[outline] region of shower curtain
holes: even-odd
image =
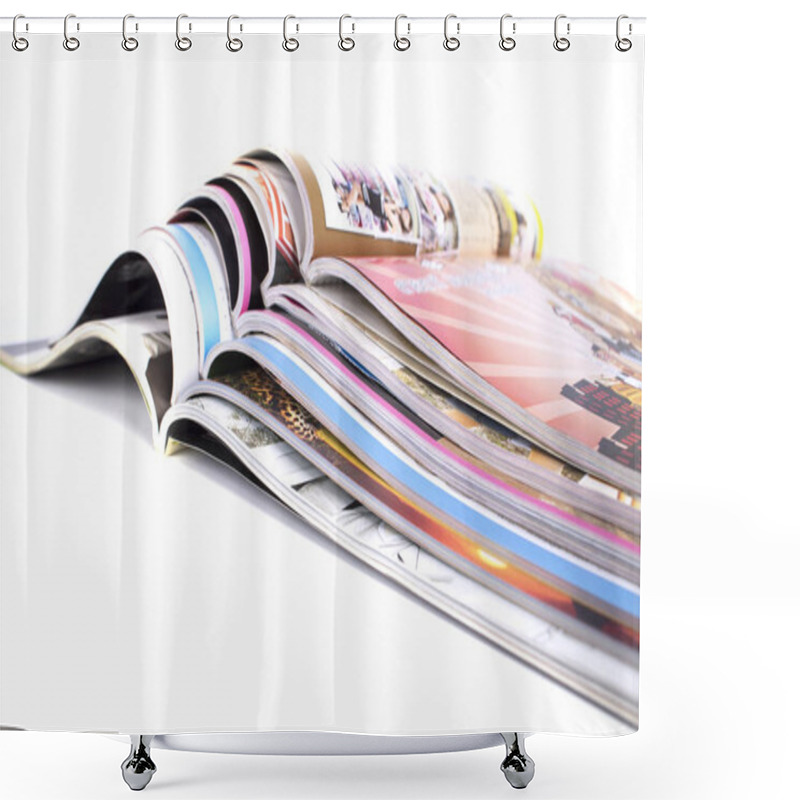
[[[129,20],[116,33],[84,20],[4,22],[1,46],[0,201],[0,388],[2,580],[0,724],[25,729],[148,733],[301,730],[413,735],[497,731],[622,734],[638,727],[641,434],[641,123],[644,44],[640,20],[457,20],[192,20]]]

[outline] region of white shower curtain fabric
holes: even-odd
[[[620,52],[611,26],[606,35],[573,36],[569,50],[556,51],[552,36],[529,35],[506,53],[495,35],[464,36],[457,51],[445,51],[440,36],[417,36],[407,51],[397,51],[390,34],[360,34],[346,53],[333,35],[307,36],[289,53],[275,36],[251,36],[238,53],[227,50],[224,34],[196,36],[187,52],[176,50],[174,34],[143,33],[134,52],[121,49],[119,35],[87,33],[70,53],[59,35],[34,35],[24,53],[2,40],[0,151],[0,370],[2,586],[0,724],[25,729],[149,733],[304,730],[414,735],[516,730],[615,736],[638,727],[641,426],[641,135],[643,38]]]

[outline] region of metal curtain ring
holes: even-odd
[[[630,50],[632,46],[632,41],[628,38],[622,38],[620,34],[621,21],[625,19],[629,19],[627,15],[619,15],[616,21],[616,39],[615,46],[618,51],[622,52],[626,52]],[[632,27],[630,23],[628,25],[628,33],[632,33]]]
[[[355,46],[355,40],[351,37],[343,37],[343,24],[345,19],[352,19],[351,15],[345,14],[339,18],[339,40],[338,45],[341,50],[346,51],[351,51]],[[352,22],[352,32],[355,32],[355,24]]]
[[[243,46],[242,40],[231,35],[231,25],[232,21],[240,18],[236,15],[232,15],[228,17],[226,30],[227,34],[226,48],[231,52],[237,52],[241,50]]]
[[[29,44],[27,39],[18,35],[17,30],[17,24],[19,19],[25,19],[24,15],[18,14],[13,18],[12,29],[12,46],[15,51],[22,52],[28,48]]]
[[[510,36],[506,36],[504,31],[505,25],[505,21],[512,18],[512,14],[503,14],[500,19],[500,38],[499,47],[506,52],[514,49],[516,45],[516,40]],[[516,29],[515,23],[512,23],[512,32],[515,33]]]
[[[74,19],[76,15],[74,14],[67,14],[64,19],[64,35],[63,46],[67,51],[76,51],[80,45],[80,42],[78,38],[69,35],[68,26],[69,19]],[[78,31],[79,27],[77,27]]]
[[[399,21],[402,19],[407,19],[406,15],[402,14],[395,17],[394,32],[395,36],[394,47],[399,51],[405,51],[409,49],[411,45],[410,37],[406,36],[402,37],[399,34]],[[408,33],[410,35],[410,23],[407,23]]]
[[[122,40],[121,45],[124,50],[131,52],[137,49],[139,45],[138,39],[127,35],[127,23],[129,19],[133,19],[135,15],[127,14],[123,17],[122,26]]]
[[[460,46],[460,40],[455,36],[449,36],[449,21],[452,19],[457,19],[456,14],[447,14],[444,20],[444,36],[443,47],[449,51],[456,51]],[[460,23],[456,22],[456,33],[460,33]]]
[[[564,36],[559,36],[559,20],[568,18],[564,14],[560,14],[555,17],[554,24],[554,48],[560,52],[563,52],[569,49],[571,43],[569,39]],[[566,30],[566,34],[569,35],[570,31],[570,23],[567,21]]]
[[[291,15],[284,16],[283,29],[283,37],[282,48],[288,52],[294,52],[299,48],[300,44],[297,38],[291,37],[288,36],[288,26],[289,20],[293,20],[297,18]],[[299,26],[297,26],[297,30],[299,30]]]
[[[179,14],[176,18],[176,38],[175,45],[178,50],[183,51],[189,50],[192,46],[192,40],[188,37],[182,35],[180,29],[181,20],[188,18],[188,14]],[[189,29],[191,31],[191,25]]]

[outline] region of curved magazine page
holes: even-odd
[[[198,355],[198,363],[202,364],[214,346],[233,337],[233,326],[230,310],[230,301],[220,256],[215,240],[206,226],[194,223],[172,223],[161,229],[168,237],[174,253],[178,257],[189,280],[195,309]]]
[[[271,216],[277,231],[287,216],[291,221],[294,265],[302,272],[313,259],[326,256],[399,256],[439,252],[458,252],[469,255],[501,255],[519,258],[538,257],[541,251],[542,225],[537,209],[528,196],[505,191],[493,185],[463,180],[445,181],[425,171],[404,166],[381,166],[330,159],[308,159],[296,153],[262,150],[247,153],[237,163],[258,166],[280,199],[280,203],[270,202],[271,208],[284,210]],[[279,281],[271,277],[264,285],[265,290]]]
[[[306,246],[306,220],[298,186],[285,164],[276,160],[265,160],[248,156],[244,156],[237,160],[235,168],[240,170],[244,169],[249,181],[255,186],[262,209],[269,223],[272,239],[269,271],[261,286],[266,286],[300,280],[299,263],[303,256],[303,250]]]
[[[248,314],[241,327],[249,333],[260,333],[276,340],[317,373],[372,423],[410,456],[457,491],[533,533],[627,580],[638,581],[639,548],[635,543],[596,519],[587,519],[577,515],[574,508],[562,508],[540,493],[535,495],[509,483],[483,463],[463,459],[454,445],[400,403],[376,382],[356,369],[346,354],[339,355],[331,343],[315,338],[309,329],[279,313],[263,311]]]
[[[45,340],[9,345],[0,348],[0,363],[23,375],[33,375],[94,360],[120,356],[130,370],[140,390],[151,422],[154,439],[158,436],[158,423],[170,405],[170,393],[173,387],[172,354],[166,311],[146,311],[138,313],[83,322],[52,344]]]
[[[292,228],[292,239],[294,246],[294,256],[299,266],[310,261],[313,256],[315,237],[313,212],[304,178],[298,166],[299,157],[282,149],[257,149],[242,156],[237,163],[248,163],[267,174],[270,178],[279,196],[280,204],[275,206],[275,213],[285,214]]]
[[[292,251],[294,239],[293,226],[273,182],[267,175],[254,164],[244,159],[240,159],[230,167],[226,175],[237,180],[246,193],[258,220],[259,227],[263,235],[266,248],[266,257],[265,268],[253,274],[251,289],[251,308],[262,307],[260,297],[262,285],[297,280],[299,276]]]
[[[564,552],[460,495],[407,457],[355,409],[277,343],[262,336],[249,336],[219,348],[209,360],[206,373],[212,380],[232,386],[242,397],[265,401],[269,407],[291,404],[316,443],[326,451],[331,448],[350,465],[357,459],[379,478],[399,500],[438,519],[461,539],[472,542],[468,555],[473,557],[475,545],[483,553],[492,554],[488,563],[501,570],[520,569],[536,575],[560,590],[572,594],[584,604],[632,629],[638,626],[638,593],[634,586]],[[318,435],[312,432],[323,427],[326,433]],[[243,363],[249,365],[245,371],[238,366]]]
[[[252,267],[248,240],[242,216],[229,193],[215,186],[205,186],[189,200],[183,203],[168,222],[173,223],[191,222],[205,225],[212,233],[222,256],[232,313],[236,316],[240,313],[243,305],[249,305],[249,297],[243,297],[244,291],[249,286]]]
[[[281,311],[308,328],[356,366],[365,375],[374,379],[402,404],[411,409],[430,426],[453,444],[453,449],[463,458],[488,465],[489,469],[523,490],[544,493],[555,502],[606,522],[627,533],[633,542],[639,542],[640,520],[639,499],[568,465],[494,420],[461,398],[434,384],[396,359],[356,321],[325,300],[322,294],[302,285],[273,287],[265,296],[267,307]],[[237,323],[237,334],[241,336],[258,331],[259,314],[243,316]]]
[[[637,633],[585,605],[568,594],[535,576],[497,559],[393,490],[351,453],[263,372],[245,368],[234,377],[232,383],[249,385],[248,393],[244,394],[222,383],[204,381],[187,392],[186,401],[200,394],[222,398],[258,420],[281,438],[330,479],[381,519],[415,541],[419,546],[517,604],[566,628],[573,634],[629,663],[636,663]]]
[[[312,258],[324,256],[400,256],[431,252],[458,252],[475,255],[510,255],[523,258],[540,254],[543,231],[538,211],[527,196],[507,192],[493,185],[461,180],[446,182],[420,169],[345,163],[341,161],[313,159],[279,150],[255,150],[239,158],[225,175],[208,181],[207,187],[181,206],[176,221],[182,221],[190,210],[214,231],[224,252],[234,315],[259,306],[255,289],[298,280]]]
[[[202,367],[198,313],[195,303],[196,292],[187,266],[180,253],[179,247],[173,236],[164,228],[150,228],[142,234],[137,243],[142,252],[146,253],[158,275],[169,323],[169,331],[173,362],[173,381],[171,403],[175,402],[183,389],[196,379]]]
[[[494,184],[488,184],[482,187],[483,202],[489,202],[494,207],[499,226],[497,243],[490,255],[495,255],[519,260],[538,259],[542,255],[543,233],[543,224],[537,208],[529,196],[513,191],[508,191]],[[459,254],[463,256],[487,254],[485,250],[464,247],[459,249]]]
[[[314,258],[327,254],[380,255],[384,254],[413,255],[417,248],[416,241],[399,241],[387,238],[378,239],[357,229],[337,229],[329,226],[325,213],[325,196],[322,190],[327,190],[327,186],[321,185],[310,162],[304,157],[296,153],[261,150],[250,153],[245,157],[277,167],[273,173],[280,184],[285,201],[291,212],[294,220],[303,219],[303,223],[296,222],[295,235],[298,242],[297,249],[300,271]]]
[[[315,244],[312,257],[372,255],[408,255],[412,246],[415,254],[459,252],[464,255],[535,257],[540,254],[542,225],[538,212],[530,199],[517,193],[508,193],[492,185],[459,179],[444,180],[424,170],[403,165],[385,165],[349,162],[339,159],[309,159],[293,156],[300,172],[315,224]],[[324,221],[324,240],[318,225]]]
[[[416,259],[319,259],[308,266],[307,279],[331,302],[376,330],[390,324],[466,391],[488,405],[540,445],[582,469],[638,495],[640,491],[641,420],[641,326],[623,309],[609,310],[599,295],[581,268],[556,262],[519,262],[438,258]]]
[[[202,394],[202,383],[191,398],[170,410],[164,420],[163,435],[214,456],[272,494],[327,537],[377,571],[514,656],[635,726],[638,670],[523,609],[431,555],[376,516],[328,478],[256,418],[220,397]]]
[[[238,266],[239,280],[236,286],[231,285],[231,299],[236,298],[234,306],[232,310],[235,316],[251,308],[261,308],[260,285],[269,276],[271,260],[270,247],[272,241],[270,229],[260,212],[256,196],[246,182],[229,173],[225,175],[208,181],[206,187],[217,191],[223,206],[229,208],[233,218],[235,234],[239,244],[240,258]]]
[[[128,364],[141,391],[156,435],[160,419],[185,386],[197,379],[201,365],[197,346],[198,336],[192,291],[182,263],[162,230],[150,229],[137,238],[136,250],[122,254],[105,273],[74,326],[61,337],[18,345],[7,345],[0,349],[0,361],[13,370],[28,375],[117,354]]]

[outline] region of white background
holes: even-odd
[[[339,9],[319,2],[267,11],[253,2],[228,9],[198,1],[190,8],[142,2],[134,8],[85,1],[79,9],[41,1],[28,14],[176,14],[264,13],[327,14],[499,14],[644,15],[648,16],[645,82],[645,303],[648,403],[644,481],[643,624],[640,733],[623,739],[595,740],[540,736],[528,741],[538,767],[530,792],[541,798],[621,798],[794,797],[797,791],[798,641],[800,602],[795,574],[800,554],[792,501],[796,492],[798,433],[791,396],[796,380],[798,253],[796,244],[798,171],[796,101],[798,11],[779,3],[744,4],[644,3],[629,8],[573,0],[569,8],[521,4],[495,9],[479,2],[409,4],[403,9],[353,2]],[[160,771],[148,791],[164,797],[500,797],[510,793],[498,770],[500,750],[444,756],[291,759],[156,753]],[[96,736],[4,732],[0,737],[1,789],[13,798],[108,797],[126,791],[117,772],[125,747]]]

